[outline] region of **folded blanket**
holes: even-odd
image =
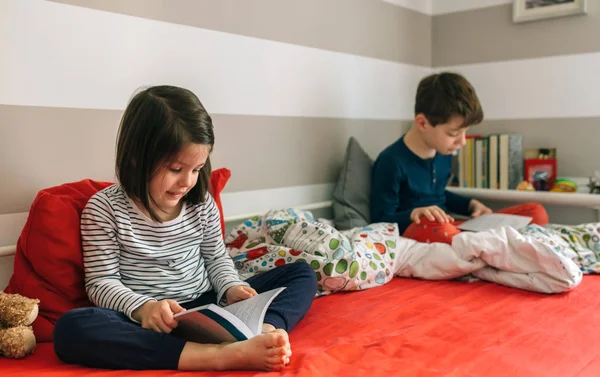
[[[225,243],[241,275],[248,277],[287,263],[309,263],[315,271],[318,282],[318,296],[334,292],[367,289],[387,283],[394,277],[409,277],[432,280],[453,279],[470,274],[480,279],[527,290],[546,293],[557,293],[569,290],[581,283],[582,271],[574,261],[577,253],[555,232],[534,225],[521,230],[509,228],[477,233],[464,232],[454,237],[452,245],[438,243],[430,244],[420,243],[400,236],[396,224],[378,223],[341,232],[327,224],[317,222],[309,212],[287,209],[270,211],[266,214],[249,219],[234,229],[226,238]]]

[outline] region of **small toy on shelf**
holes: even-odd
[[[554,183],[550,191],[553,192],[572,193],[577,192],[578,187],[576,183],[570,180],[566,179],[557,179]]]
[[[529,182],[525,180],[520,183],[519,184],[516,188],[516,190],[521,191],[536,191],[532,184]]]
[[[587,185],[589,189],[589,193],[592,194],[600,193],[600,171],[595,171],[593,176],[590,176],[588,185]]]
[[[537,157],[537,159],[549,159],[554,154],[555,156],[555,151],[553,154],[550,148],[539,148],[539,153]]]
[[[550,188],[551,183],[549,182],[550,180],[550,175],[548,172],[544,171],[537,171],[533,173],[533,186],[536,191],[548,191]]]
[[[532,183],[536,191],[549,191],[553,185],[555,180],[557,177],[557,153],[556,148],[527,148],[525,151],[524,167],[525,171],[525,179]]]

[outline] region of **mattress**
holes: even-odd
[[[385,286],[358,292],[339,293],[316,299],[307,316],[290,334],[293,351],[292,362],[284,371],[267,375],[296,376],[449,376],[476,376],[579,377],[600,375],[600,310],[599,306],[600,276],[585,276],[580,286],[565,294],[555,295],[538,294],[482,282],[467,283],[454,281],[432,282],[407,279],[395,279]],[[32,356],[22,360],[0,359],[0,376],[56,376],[173,376],[190,374],[173,371],[118,371],[96,370],[62,364],[53,353],[52,343],[41,343]],[[255,372],[196,373],[203,376],[259,376],[267,373]]]

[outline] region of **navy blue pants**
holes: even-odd
[[[177,370],[180,356],[186,341],[173,335],[161,333],[146,329],[131,321],[122,313],[108,309],[93,307],[72,310],[62,315],[55,324],[53,338],[55,351],[59,359],[66,363],[106,369],[133,369],[137,370],[160,369]],[[280,287],[287,287],[272,303],[266,314],[264,322],[289,331],[302,319],[312,304],[316,291],[316,277],[311,267],[305,263],[291,263],[249,278],[247,282],[259,293]],[[194,301],[179,304],[186,309],[210,303],[216,303],[216,294],[212,291],[204,294]]]

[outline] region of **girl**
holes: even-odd
[[[252,369],[279,370],[289,362],[291,351],[287,333],[308,311],[316,292],[316,276],[306,263],[288,264],[242,282],[223,244],[218,208],[207,190],[211,171],[210,154],[214,144],[213,123],[197,97],[188,90],[170,86],[157,86],[145,90],[134,96],[124,113],[118,135],[116,157],[116,175],[119,183],[100,191],[89,200],[81,216],[81,228],[86,291],[90,299],[97,307],[76,309],[64,314],[55,324],[54,343],[56,355],[65,362],[100,368],[123,369],[165,369],[198,370]],[[178,326],[174,314],[193,307],[210,303],[227,304],[246,299],[261,292],[283,286],[288,287],[273,302],[266,314],[262,334],[246,341],[215,345],[188,342],[170,333]]]

